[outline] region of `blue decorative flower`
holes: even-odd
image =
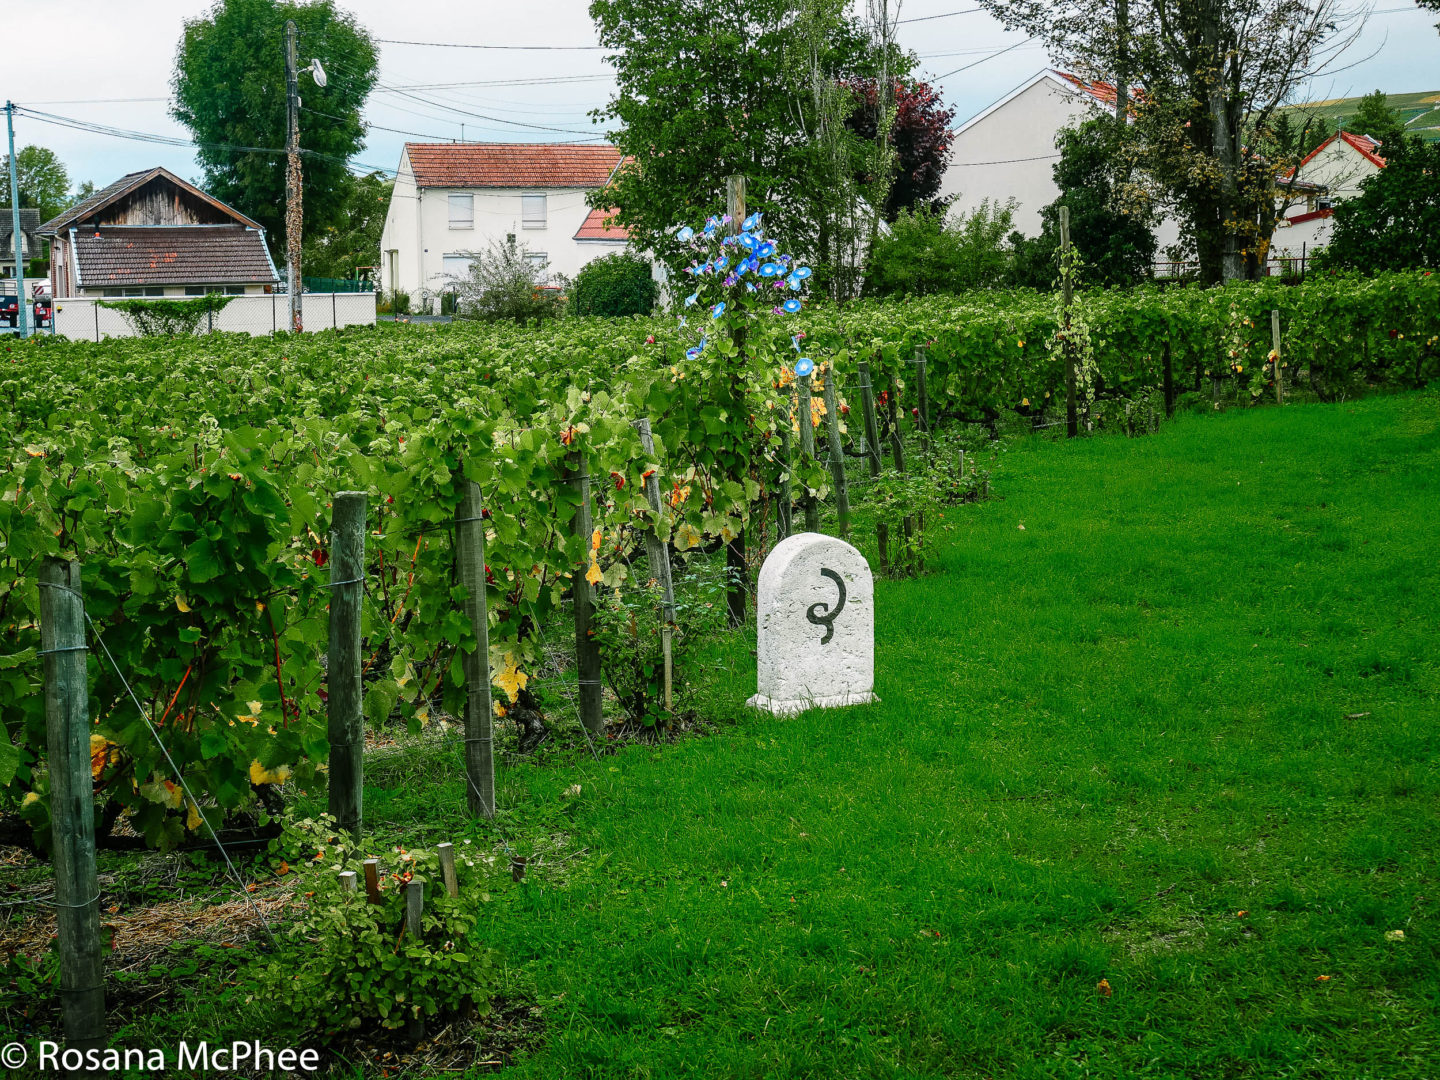
[[[792,276],[786,279],[787,284],[791,290],[798,291],[803,287],[803,282],[792,275]]]
[[[756,255],[761,258],[768,258],[774,254],[776,250],[776,245],[771,241],[764,241],[756,250]]]
[[[694,236],[694,229],[688,226],[683,226],[676,235],[676,239],[682,243],[690,241]]]
[[[792,346],[798,354],[801,350],[800,343],[801,337],[798,334],[791,337]]]
[[[763,216],[762,212],[755,212],[748,216],[742,224],[742,229],[747,232],[752,231],[759,225]]]
[[[718,303],[712,308],[711,313],[712,319],[717,319],[723,314],[726,309],[726,305],[723,301]]]
[[[687,349],[685,354],[687,359],[692,360],[699,356],[701,351],[700,347],[696,346]]]
[[[795,268],[792,275],[801,280],[807,279],[811,277],[813,271],[808,267],[803,266]]]
[[[747,251],[753,251],[757,247],[759,243],[754,236],[747,232],[740,234],[739,243],[746,248]]]
[[[787,300],[781,305],[785,312],[793,314],[800,312],[802,305],[798,299],[792,298]]]
[[[760,275],[768,278],[774,277],[781,273],[782,267],[772,262],[767,262],[760,266],[759,271]]]
[[[749,292],[757,292],[757,286],[753,283],[747,281],[746,287]]]
[[[726,269],[729,262],[728,258],[724,256],[720,256],[714,260],[714,268],[717,273]]]
[[[686,298],[684,302],[686,307],[694,306],[698,298],[698,292],[692,294]]]
[[[811,375],[814,370],[814,363],[810,358],[802,357],[795,363],[794,372],[797,377],[803,377]]]

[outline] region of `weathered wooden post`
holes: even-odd
[[[1278,309],[1271,310],[1272,347],[1274,356],[1273,365],[1277,405],[1284,405],[1284,390],[1281,353],[1280,313]]]
[[[812,422],[812,375],[802,375],[796,377],[797,389],[797,415],[799,424],[802,458],[815,459],[814,434]],[[806,532],[819,532],[819,515],[818,502],[806,484],[801,497],[804,509]]]
[[[881,458],[883,451],[880,441],[874,392],[869,362],[861,359],[858,363],[863,416],[868,453],[867,462],[872,483],[881,472]],[[889,570],[888,525],[882,519],[876,523],[876,531],[880,573],[888,576]]]
[[[927,362],[924,348],[916,347],[914,354],[914,362],[916,369],[917,391],[920,425],[925,444],[927,457],[932,447],[927,380]]]
[[[349,895],[358,893],[358,887],[357,876],[354,871],[344,871],[339,874],[339,878],[342,892]]]
[[[843,450],[839,430],[838,397],[835,386],[836,373],[833,362],[827,366],[821,395],[826,409],[831,474],[836,494],[836,503],[840,537],[848,539],[850,528],[850,508]]]
[[[454,898],[458,896],[458,882],[453,843],[445,842],[437,845],[437,852],[441,865],[442,877],[447,897]]]
[[[893,464],[898,473],[905,473],[905,463],[899,417],[898,394],[894,377],[887,379],[888,412],[891,430],[891,445]],[[903,518],[902,527],[906,542],[906,550],[902,560],[897,560],[896,570],[900,569],[900,564],[907,568],[913,566],[913,546],[915,526],[915,515],[908,515]]]
[[[587,564],[592,553],[592,531],[589,501],[589,478],[583,455],[575,450],[567,455],[567,478],[579,495],[572,531],[581,541],[582,557],[574,572],[573,583],[575,634],[579,690],[580,718],[589,734],[598,734],[603,728],[601,669],[599,647],[592,634],[593,602],[592,586],[585,576]]]
[[[377,905],[381,903],[379,887],[378,860],[373,858],[363,860],[362,864],[365,882],[366,897],[368,903]]]
[[[664,704],[668,713],[672,708],[672,677],[673,673],[672,636],[676,618],[673,583],[668,544],[661,541],[658,532],[661,504],[658,477],[652,469],[644,482],[647,499],[655,516],[655,523],[646,532],[647,559],[650,563],[652,574],[661,585],[663,598],[662,621],[662,640],[664,671]],[[652,431],[648,417],[636,421],[643,449],[653,458],[655,453]]]
[[[493,713],[489,661],[488,622],[484,549],[485,531],[479,483],[466,479],[461,471],[455,475],[462,495],[454,518],[460,581],[466,592],[463,609],[476,641],[474,652],[463,654],[462,664],[466,687],[464,726],[467,805],[470,813],[493,819],[495,812],[495,789],[493,751]]]
[[[1173,417],[1175,402],[1175,392],[1173,374],[1171,342],[1167,335],[1162,347],[1163,381],[1163,389],[1166,418]]]
[[[405,928],[407,935],[414,939],[417,944],[423,942],[423,882],[412,880],[406,884]],[[416,1043],[426,1037],[426,1024],[424,1018],[413,1013],[407,1023],[407,1037]],[[405,1008],[413,1010],[417,1007],[413,1004],[407,1003]]]
[[[781,467],[781,476],[778,487],[778,541],[787,538],[793,531],[793,510],[791,485],[792,457],[792,447],[788,425],[783,425],[779,432],[782,458]]]
[[[1061,239],[1062,328],[1066,378],[1066,413],[1067,437],[1072,438],[1078,435],[1077,391],[1074,352],[1070,337],[1073,296],[1073,276],[1070,256],[1071,248],[1068,205],[1059,207]]]
[[[103,1047],[105,1035],[105,1000],[96,870],[85,635],[80,563],[51,558],[42,565],[39,593],[57,929],[60,952],[60,991],[63,1030],[67,1047],[80,1050]]]
[[[730,627],[740,627],[746,622],[749,590],[748,566],[746,556],[746,538],[742,527],[741,531],[726,544],[727,589],[727,614]],[[731,175],[726,178],[726,211],[731,220],[727,230],[733,235],[739,235],[746,212],[746,183],[744,175]],[[745,416],[745,394],[743,381],[732,375],[730,406],[736,415]],[[742,356],[746,345],[746,329],[742,326],[734,328],[732,340]],[[746,477],[742,476],[731,477],[743,485]]]
[[[365,567],[366,493],[345,490],[336,494],[333,501],[330,562],[331,578],[327,664],[329,767],[328,809],[340,827],[359,839],[363,829],[363,745],[364,741],[361,630]]]

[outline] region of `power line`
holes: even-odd
[[[414,46],[490,50],[535,51],[582,51],[603,50],[602,46],[592,45],[557,46],[553,45],[503,45],[385,39],[375,38],[376,43]]]
[[[1023,45],[1028,44],[1034,38],[1026,38],[1011,45],[944,74],[935,77],[935,81],[939,81],[972,68],[980,64],[1016,49]]]
[[[985,10],[983,7],[976,7],[928,16],[897,20],[896,25],[921,22],[981,12]]]

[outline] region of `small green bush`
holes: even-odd
[[[939,212],[902,210],[887,236],[877,238],[867,265],[864,292],[871,296],[920,296],[941,293],[957,293],[971,289],[1004,285],[1010,270],[1011,255],[1006,237],[1012,231],[1013,205],[998,206],[986,201],[970,215],[957,215],[953,221]]]
[[[147,337],[193,334],[207,317],[224,309],[234,297],[216,293],[211,293],[200,297],[181,299],[161,299],[135,298],[112,301],[100,301],[100,307],[119,311],[137,335]]]
[[[367,902],[363,882],[355,893],[343,891],[339,874],[344,870],[363,871],[359,854],[348,848],[332,817],[288,823],[284,834],[271,844],[274,855],[286,857],[282,867],[304,874],[301,891],[309,898],[304,913],[286,928],[279,947],[244,973],[250,997],[264,997],[282,1006],[295,1020],[296,1030],[327,1035],[376,1024],[389,1030],[403,1027],[411,1021],[466,1014],[485,1016],[499,982],[494,951],[483,948],[473,935],[482,907],[491,897],[481,889],[480,872],[465,846],[455,849],[459,896],[447,897],[435,850],[397,850],[382,868],[379,905]],[[424,883],[423,933],[417,938],[404,931],[407,884],[413,880]]]
[[[658,298],[660,288],[652,276],[649,262],[635,253],[615,252],[592,261],[584,266],[576,276],[572,293],[574,314],[614,317],[651,314]]]

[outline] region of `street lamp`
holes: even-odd
[[[302,195],[302,176],[299,141],[299,120],[300,102],[298,89],[297,28],[293,20],[286,21],[287,151],[286,186],[286,253],[291,329],[296,332],[303,331],[301,301],[302,286],[300,260],[303,218]],[[325,88],[328,79],[319,59],[312,59],[304,70],[310,74],[318,87]]]

